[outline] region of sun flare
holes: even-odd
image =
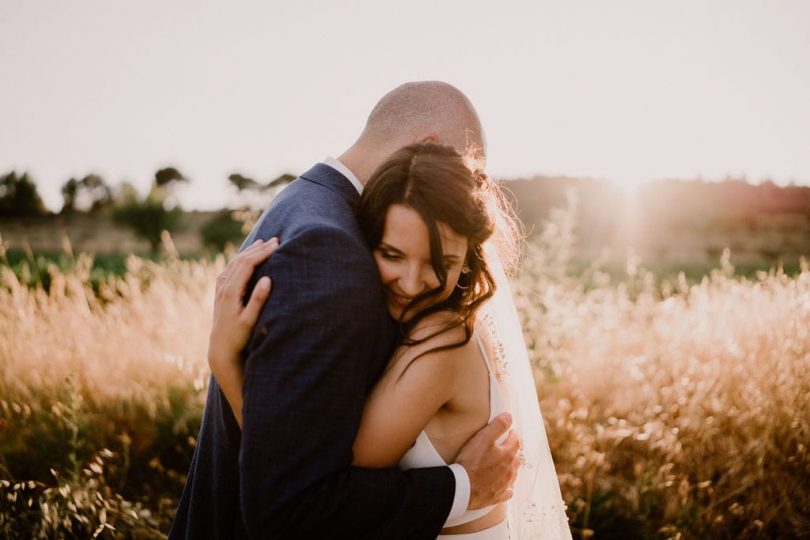
[[[608,181],[617,188],[626,196],[635,196],[641,187],[650,182],[649,178],[643,178],[639,176],[634,176],[624,176],[621,178],[613,178]]]

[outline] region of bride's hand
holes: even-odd
[[[266,260],[279,246],[278,240],[274,238],[267,242],[259,240],[232,259],[217,279],[214,308],[213,323],[209,340],[208,362],[213,374],[230,405],[241,427],[241,418],[243,370],[240,360],[241,352],[247,344],[263,306],[270,293],[271,285],[270,277],[265,276],[259,279],[246,306],[243,302],[248,283],[256,268]]]

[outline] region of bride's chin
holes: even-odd
[[[413,316],[413,311],[410,309],[403,321],[400,318],[404,310],[396,304],[389,303],[387,307],[389,316],[396,322],[401,322],[405,323],[409,321]]]
[[[410,316],[406,317],[404,320],[400,320],[401,312],[401,310],[393,310],[389,309],[388,313],[391,318],[396,322],[407,322],[408,319],[410,319]]]

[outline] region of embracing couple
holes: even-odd
[[[300,176],[275,198],[218,280],[208,359],[213,373],[192,463],[170,538],[264,538],[451,539],[571,538],[519,323],[500,258],[516,243],[496,185],[478,168],[486,158],[484,137],[477,113],[465,95],[445,82],[416,82],[398,87],[378,101],[357,141],[336,159],[328,158]]]

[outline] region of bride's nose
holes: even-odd
[[[400,279],[400,288],[404,294],[411,298],[415,297],[435,286],[431,281],[436,281],[429,278],[428,272],[420,265],[413,264],[408,266],[404,274]]]
[[[411,270],[408,270],[400,279],[400,288],[405,295],[412,298],[418,294],[420,290],[418,273]]]

